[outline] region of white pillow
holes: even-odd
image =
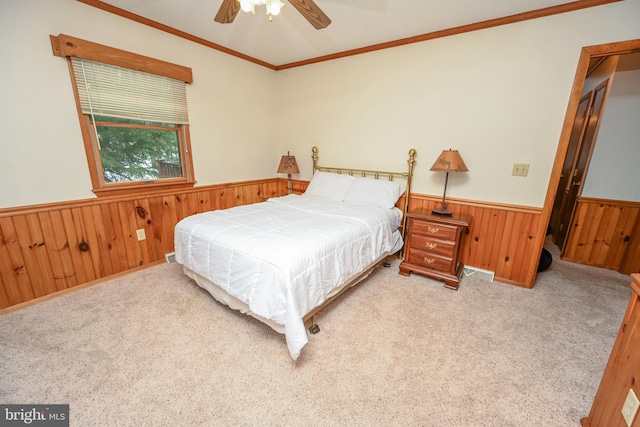
[[[313,176],[305,192],[307,194],[332,200],[343,201],[349,187],[357,179],[352,176],[328,172],[317,171]]]
[[[404,192],[403,187],[398,183],[384,179],[358,178],[349,187],[344,199],[345,202],[373,205],[385,208],[393,208],[396,204],[398,200]]]

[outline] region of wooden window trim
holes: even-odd
[[[75,57],[168,77],[188,83],[192,83],[192,72],[190,68],[121,50],[61,34],[57,36],[49,36],[54,56],[67,58],[77,109],[93,190],[97,196],[128,195],[139,194],[164,190],[170,190],[189,188],[193,187],[195,183],[189,129],[189,125],[181,125],[184,133],[181,141],[184,146],[184,174],[183,178],[156,180],[143,183],[138,182],[130,183],[105,184],[98,166],[99,162],[92,130],[86,115],[81,112],[76,83],[70,58]]]
[[[56,36],[50,35],[51,44],[54,56],[65,57],[75,57],[131,69],[167,77],[183,81],[189,84],[193,83],[192,72],[190,68],[133,53],[88,41],[62,34]]]

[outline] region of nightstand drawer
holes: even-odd
[[[456,248],[455,241],[446,241],[432,238],[416,234],[410,239],[410,248],[428,252],[431,254],[454,258]]]
[[[407,262],[410,264],[424,267],[433,270],[444,272],[448,272],[452,271],[453,262],[453,258],[441,257],[437,256],[431,253],[417,250],[411,250]]]
[[[426,236],[437,237],[438,239],[455,241],[457,228],[456,227],[425,221],[420,221],[412,220],[412,222],[409,229],[412,234],[422,234]]]

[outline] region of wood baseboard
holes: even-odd
[[[116,278],[124,276],[131,273],[149,268],[153,266],[164,264],[164,262],[159,260],[155,262],[125,271],[106,277],[102,278],[70,288],[20,303],[6,308],[0,309],[0,316],[1,316],[29,307],[58,297],[76,292]]]

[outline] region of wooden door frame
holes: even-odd
[[[556,195],[556,191],[558,186],[572,130],[574,119],[577,111],[591,58],[611,56],[636,52],[640,52],[640,39],[583,47],[581,51],[560,136],[555,158],[540,219],[537,230],[536,244],[533,253],[538,255],[531,257],[526,283],[527,287],[533,287],[536,278],[538,261],[545,242],[547,229]]]

